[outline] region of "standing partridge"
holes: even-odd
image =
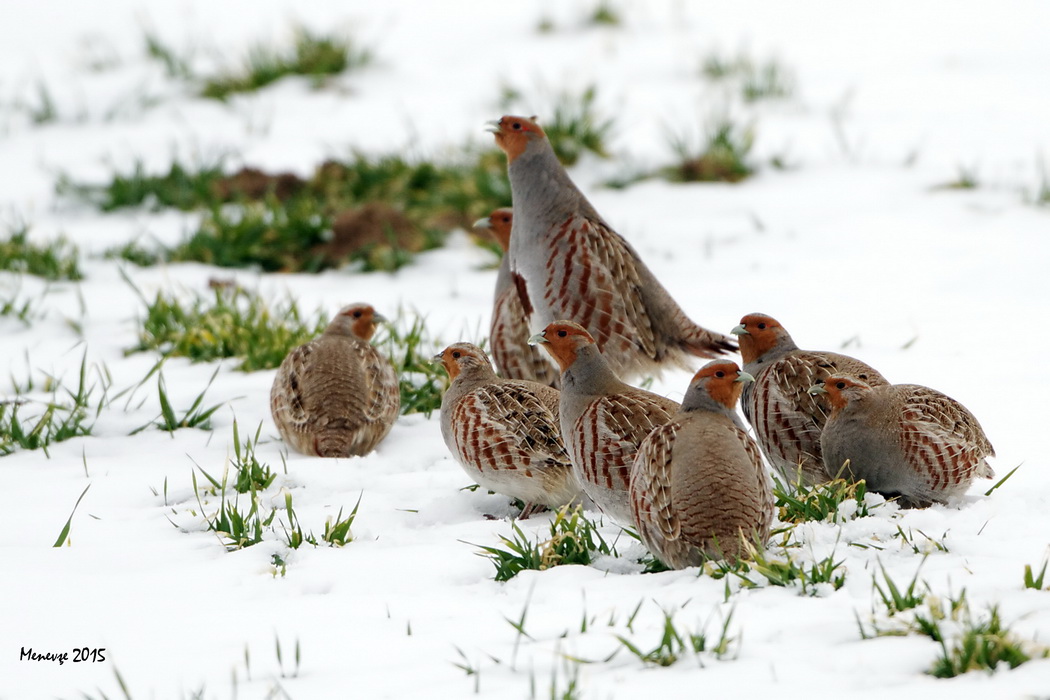
[[[282,438],[300,453],[325,457],[342,457],[368,454],[386,436],[397,418],[400,407],[399,382],[393,367],[370,343],[377,322],[385,320],[368,304],[354,304],[341,309],[321,336],[292,350],[279,367],[271,391],[271,413]]]
[[[647,391],[630,386],[620,381],[598,348],[592,336],[581,325],[567,321],[557,321],[549,324],[543,332],[533,337],[532,342],[541,343],[561,368],[560,422],[563,436],[576,476],[585,492],[601,510],[622,525],[633,523],[629,494],[630,475],[637,447],[653,429],[667,422],[680,406],[676,402]]]
[[[488,232],[499,244],[504,254],[498,270],[489,339],[494,363],[500,375],[506,378],[534,381],[557,387],[559,374],[540,350],[528,344],[529,324],[510,273],[508,252],[513,214],[511,208],[499,208],[473,225],[475,230]]]
[[[487,356],[480,348],[468,343],[457,343],[448,347],[435,358],[444,365],[452,381],[442,400],[441,411],[441,429],[445,444],[467,474],[484,488],[521,500],[529,504],[521,517],[527,517],[539,505],[555,508],[574,501],[580,490],[561,436],[559,422],[559,391],[536,382],[500,378],[496,375]]]
[[[904,507],[925,507],[934,502],[942,503],[964,494],[976,477],[993,478],[995,473],[985,458],[994,455],[994,450],[976,418],[960,403],[940,392],[920,385],[885,385],[873,387],[853,376],[835,373],[809,390],[815,394],[824,394],[833,409],[820,439],[826,469],[832,474],[841,470],[856,480],[864,479],[869,490],[888,496],[899,496],[898,502]]]
[[[632,247],[607,224],[569,178],[541,127],[532,119],[504,115],[493,127],[496,143],[506,154],[515,215],[509,250],[510,269],[531,328],[540,328],[557,319],[571,318],[587,328],[614,373],[627,379],[657,373],[668,364],[687,367],[692,356],[710,358],[735,349],[735,343],[727,336],[704,329],[690,320],[640,259]]]
[[[677,569],[700,564],[706,558],[738,558],[746,556],[752,542],[763,547],[768,537],[774,509],[770,482],[757,444],[747,433],[735,409],[745,383],[755,380],[731,361],[714,360],[696,373],[685,395],[680,411],[666,424],[655,428],[640,446],[634,462],[630,486],[632,510],[643,543],[666,565]]]
[[[831,374],[839,372],[857,376],[873,386],[888,384],[879,372],[857,359],[836,353],[800,350],[780,323],[767,315],[754,313],[743,317],[732,333],[738,335],[744,370],[755,377],[755,382],[744,387],[742,401],[743,413],[754,429],[757,440],[769,462],[789,484],[800,482],[811,486],[836,478],[838,471],[826,472],[821,456],[820,435],[831,408],[824,396],[809,394],[808,389]]]

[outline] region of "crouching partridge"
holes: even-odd
[[[549,324],[543,332],[533,337],[530,342],[541,343],[561,367],[560,421],[562,433],[574,471],[584,491],[601,510],[623,526],[633,524],[629,493],[630,472],[638,446],[653,429],[667,422],[680,406],[676,402],[647,391],[630,386],[620,381],[598,348],[593,337],[581,325],[567,321],[557,321]]]
[[[840,464],[832,471],[827,471],[821,456],[821,432],[831,408],[824,394],[810,394],[808,389],[833,373],[852,374],[874,387],[888,383],[880,373],[860,360],[833,352],[800,350],[784,327],[772,317],[756,313],[744,316],[732,331],[738,338],[745,371],[754,376],[755,382],[745,386],[741,402],[744,415],[754,429],[757,441],[769,462],[787,483],[819,484],[837,477]]]
[[[704,329],[691,321],[637,255],[634,249],[607,224],[569,178],[541,127],[532,119],[504,115],[493,127],[496,143],[507,155],[514,214],[509,250],[510,271],[533,330],[564,317],[578,322],[591,334],[614,373],[626,379],[659,372],[666,365],[688,366],[693,357],[710,358],[736,349],[732,338]]]
[[[467,474],[484,488],[519,499],[529,504],[521,517],[527,517],[537,506],[558,507],[574,501],[580,490],[561,437],[559,423],[559,392],[551,387],[534,382],[498,378],[486,354],[480,348],[468,343],[457,343],[448,347],[434,359],[444,365],[452,381],[442,400],[441,411],[441,429],[445,444]]]
[[[683,400],[681,410],[666,424],[655,428],[642,443],[635,458],[630,487],[632,511],[643,543],[666,565],[677,569],[702,563],[705,558],[745,558],[751,545],[765,546],[774,512],[770,482],[757,445],[747,434],[735,408],[744,385],[754,379],[731,361],[716,360],[702,367],[693,378]]]
[[[493,360],[499,374],[505,378],[535,381],[557,387],[558,383],[558,372],[541,351],[527,342],[530,335],[528,318],[524,311],[510,273],[508,252],[513,214],[511,208],[501,208],[494,211],[488,216],[475,222],[473,229],[489,233],[500,246],[504,253],[497,275],[489,339]]]
[[[826,396],[833,410],[822,433],[821,442],[825,467],[832,474],[842,469],[851,478],[865,480],[868,489],[890,497],[896,496],[903,507],[925,507],[934,502],[943,503],[964,494],[976,477],[993,478],[995,473],[985,458],[994,455],[994,450],[976,418],[960,403],[938,391],[919,385],[888,385],[873,387],[855,377],[835,373],[809,391]]]
[[[305,454],[326,457],[343,457],[369,454],[387,434],[397,418],[400,407],[399,382],[393,367],[369,342],[374,333],[377,322],[385,320],[368,304],[354,304],[341,309],[321,336],[294,349],[280,365],[271,390],[271,410],[274,421],[283,439],[296,450]]]

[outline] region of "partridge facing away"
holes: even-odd
[[[934,502],[945,503],[955,497],[963,495],[976,477],[994,478],[994,471],[984,458],[995,455],[994,450],[976,418],[960,403],[940,392],[920,385],[886,385],[873,387],[855,377],[837,373],[811,388],[812,393],[826,395],[833,410],[821,436],[824,463],[830,473],[842,469],[852,478],[865,480],[868,489],[888,496],[897,496],[902,507],[925,507]]]
[[[623,526],[633,524],[629,493],[631,469],[639,445],[653,429],[668,422],[680,407],[676,402],[647,391],[630,386],[620,381],[598,348],[592,336],[581,325],[567,321],[557,321],[549,324],[543,332],[533,337],[532,341],[543,345],[561,368],[560,420],[563,437],[577,478],[584,491],[601,510]]]
[[[888,383],[880,373],[860,360],[833,352],[800,350],[784,327],[770,316],[755,313],[744,316],[731,333],[738,336],[744,370],[755,377],[755,382],[745,386],[741,402],[743,413],[754,429],[756,438],[769,462],[787,483],[801,482],[810,486],[828,481],[838,476],[838,464],[833,472],[826,471],[821,454],[820,435],[832,407],[824,395],[808,393],[809,388],[836,372],[857,376],[873,387]]]
[[[296,450],[304,454],[325,457],[343,457],[369,454],[387,434],[397,418],[400,407],[399,382],[393,367],[369,342],[379,321],[385,320],[368,304],[354,304],[341,309],[321,336],[292,350],[279,367],[272,387],[270,400],[272,416],[283,439]]]
[[[754,379],[731,361],[714,360],[699,370],[689,385],[680,410],[667,424],[655,428],[638,448],[630,484],[632,510],[643,543],[666,565],[676,569],[701,564],[705,558],[745,558],[751,545],[765,546],[774,512],[771,485],[757,444],[747,433],[735,410],[743,386]]]
[[[500,208],[474,223],[474,230],[488,232],[502,248],[504,254],[498,270],[489,339],[493,360],[500,375],[506,378],[534,381],[558,387],[558,372],[539,349],[527,343],[530,336],[528,318],[524,311],[510,272],[508,251],[513,214],[511,208]]]
[[[504,115],[493,127],[497,145],[506,153],[514,208],[513,230],[509,246],[510,269],[524,309],[534,330],[558,319],[573,319],[589,331],[614,373],[626,379],[658,373],[664,365],[689,366],[693,357],[710,358],[737,349],[731,337],[704,329],[691,321],[637,255],[634,249],[607,224],[569,178],[541,127],[532,119]]]
[[[522,516],[527,517],[537,504],[553,508],[572,502],[581,491],[561,437],[559,422],[559,392],[551,387],[531,381],[504,379],[497,376],[487,356],[480,348],[468,343],[455,343],[434,358],[443,364],[452,381],[442,400],[441,411],[441,429],[445,444],[467,474],[484,488],[525,501],[528,505]]]

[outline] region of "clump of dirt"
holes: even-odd
[[[333,235],[331,240],[315,247],[311,253],[322,256],[328,265],[338,265],[350,259],[372,257],[377,251],[394,250],[415,253],[422,251],[427,243],[425,235],[404,213],[389,205],[378,202],[371,202],[355,208],[342,211],[335,216],[332,226]]]
[[[286,172],[272,175],[254,167],[244,167],[232,175],[217,180],[212,186],[213,195],[221,201],[246,200],[260,200],[271,194],[283,203],[299,192],[306,186],[306,182],[294,174]]]

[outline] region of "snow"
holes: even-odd
[[[460,489],[470,483],[441,442],[437,417],[403,416],[376,452],[364,458],[330,461],[283,453],[266,401],[274,372],[239,373],[225,360],[204,401],[226,403],[206,430],[130,432],[159,414],[154,379],[102,412],[92,436],[0,458],[5,515],[0,534],[0,698],[121,696],[116,671],[133,697],[295,697],[531,697],[564,692],[575,672],[579,697],[596,698],[731,691],[741,697],[922,697],[948,691],[958,698],[1044,696],[1050,687],[1050,660],[940,681],[926,674],[940,646],[922,635],[861,639],[857,620],[888,622],[871,584],[880,563],[899,585],[919,575],[941,599],[964,590],[975,615],[994,603],[1018,637],[1050,642],[1050,593],[1022,588],[1023,566],[1039,568],[1050,545],[1050,479],[1042,429],[1050,377],[1037,363],[1050,340],[1045,269],[1050,256],[1050,212],[1031,203],[1048,149],[1050,5],[1033,1],[916,3],[621,2],[622,27],[585,28],[589,3],[388,2],[384,3],[108,0],[90,5],[44,0],[4,4],[0,28],[0,217],[27,219],[37,242],[65,235],[81,249],[85,281],[53,284],[0,272],[0,292],[18,287],[48,313],[28,326],[0,317],[0,377],[75,380],[85,350],[92,373],[107,368],[115,392],[138,384],[158,357],[129,354],[143,308],[103,249],[141,237],[172,243],[199,215],[137,211],[103,215],[54,194],[56,175],[98,180],[139,160],[151,169],[226,152],[242,163],[305,174],[327,156],[398,149],[436,157],[488,138],[481,126],[501,114],[500,87],[511,84],[528,95],[511,109],[544,117],[557,91],[597,85],[599,109],[616,117],[610,163],[587,158],[571,172],[602,214],[627,237],[686,310],[704,326],[728,331],[748,311],[778,317],[803,347],[846,351],[867,360],[895,382],[928,384],[960,400],[977,415],[997,450],[998,475],[1022,467],[988,498],[989,482],[976,483],[962,504],[905,513],[888,505],[857,521],[801,524],[794,535],[804,562],[836,552],[847,573],[845,586],[810,598],[795,588],[742,589],[691,570],[642,576],[633,564],[642,547],[605,525],[622,558],[522,574],[502,584],[476,549],[512,532],[506,498]],[[426,314],[431,332],[445,342],[479,338],[488,325],[492,258],[457,232],[445,247],[392,274],[273,275],[184,264],[125,270],[145,294],[202,292],[209,277],[230,278],[275,300],[293,295],[305,311],[365,299],[389,314],[402,305]],[[347,28],[376,52],[377,62],[320,92],[293,78],[225,105],[197,98],[142,55],[146,27],[205,66],[229,65],[254,41],[287,41],[295,22],[317,29]],[[327,518],[361,500],[351,544],[289,551],[274,532],[261,544],[231,553],[205,527],[190,479],[196,465],[218,476],[231,453],[234,418],[244,435],[264,423],[257,455],[280,475],[261,498],[281,511],[289,492],[302,528],[320,533]],[[789,170],[764,169],[741,185],[675,185],[652,180],[618,191],[598,186],[629,163],[653,166],[670,162],[667,135],[699,130],[708,116],[725,109],[756,127],[755,161],[785,154]],[[761,61],[773,56],[795,73],[794,97],[748,106],[698,75],[704,56],[742,53]],[[716,638],[729,614],[733,653],[648,669],[617,642],[618,634],[646,650],[657,643],[664,609],[675,610],[678,626]],[[175,409],[184,411],[206,384],[217,366],[171,359],[163,370]],[[35,126],[16,105],[33,101],[42,80],[55,99],[58,122]],[[29,646],[38,653],[105,647],[104,663],[20,661]],[[675,371],[655,382],[654,390],[678,399],[689,374]],[[974,167],[981,187],[964,192],[936,188]],[[51,548],[76,499],[90,485],[72,521],[68,547]],[[547,533],[548,516],[519,523],[531,537]],[[110,71],[89,71],[92,54],[118,58]],[[929,558],[893,537],[900,527]],[[541,17],[553,19],[556,32],[536,34]],[[284,576],[272,569],[275,552],[287,562]]]

